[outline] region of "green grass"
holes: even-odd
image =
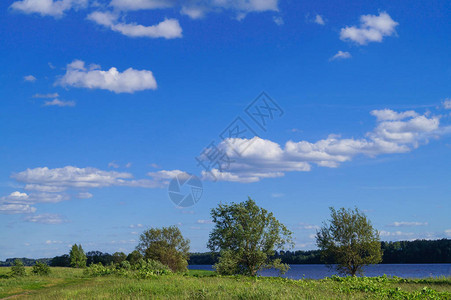
[[[424,280],[380,277],[342,278],[336,277],[320,280],[293,280],[280,278],[231,276],[226,277],[218,276],[213,272],[201,270],[191,270],[184,274],[177,274],[157,276],[146,279],[140,279],[111,275],[100,277],[86,277],[81,269],[61,268],[52,268],[52,274],[48,276],[35,276],[31,275],[21,278],[0,278],[0,298],[17,295],[15,298],[38,299],[167,299],[338,299],[451,299],[451,278],[422,279]],[[0,268],[0,275],[8,273],[9,268]],[[28,267],[26,273],[31,274]]]

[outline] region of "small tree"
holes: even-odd
[[[142,233],[140,237],[140,242],[137,247],[137,250],[143,255],[145,259],[157,260],[166,265],[173,271],[185,271],[187,268],[189,256],[189,245],[190,241],[188,239],[184,239],[178,227],[174,226],[158,228],[152,228]]]
[[[264,268],[274,268],[279,269],[282,274],[290,268],[286,264],[282,264],[280,259],[272,259],[276,250],[284,249],[285,244],[292,246],[291,232],[273,216],[273,214],[262,208],[258,207],[250,197],[247,201],[238,204],[224,205],[220,204],[216,209],[212,209],[211,214],[213,221],[216,225],[210,235],[208,246],[212,252],[220,252],[219,262],[215,265],[215,269],[221,274],[237,274],[256,275],[258,271]]]
[[[33,267],[32,268],[32,273],[36,275],[38,275],[45,276],[50,274],[51,273],[51,269],[50,268],[47,264],[37,261]]]
[[[69,252],[70,258],[70,265],[73,267],[78,268],[82,268],[86,267],[86,264],[87,258],[85,254],[81,245],[74,244],[71,249],[70,254]]]
[[[337,211],[331,207],[331,218],[328,223],[324,223],[322,228],[316,233],[316,242],[321,251],[321,259],[332,268],[332,264],[336,264],[336,268],[340,273],[354,276],[363,272],[363,267],[372,264],[376,264],[382,261],[382,256],[381,245],[378,231],[374,229],[364,213],[360,212],[356,207],[354,210],[341,208]]]
[[[15,277],[19,277],[26,276],[26,271],[23,263],[20,259],[16,259],[15,258],[14,263],[12,267],[11,265],[10,276]]]

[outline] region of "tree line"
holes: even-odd
[[[316,233],[316,244],[320,250],[304,251],[290,251],[294,246],[291,232],[272,213],[257,205],[251,198],[241,203],[221,204],[211,210],[212,221],[215,225],[210,233],[207,246],[212,252],[189,254],[190,241],[183,237],[178,227],[174,226],[148,229],[141,234],[139,243],[134,251],[128,254],[118,252],[111,254],[94,251],[85,253],[81,245],[73,245],[69,254],[55,257],[46,262],[52,266],[83,268],[87,266],[110,266],[109,269],[100,269],[96,271],[107,272],[116,269],[131,269],[136,270],[153,268],[157,265],[159,269],[169,268],[172,272],[183,272],[187,270],[188,260],[192,264],[213,264],[216,271],[223,275],[241,274],[255,276],[260,271],[267,268],[277,269],[282,273],[286,272],[291,264],[324,263],[336,269],[340,273],[354,276],[362,273],[365,266],[380,263],[451,263],[451,240],[390,242],[380,242],[379,233],[360,209],[330,208],[330,217]]]

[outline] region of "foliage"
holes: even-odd
[[[365,214],[361,212],[356,208],[354,210],[341,208],[337,211],[331,207],[331,217],[330,224],[325,223],[321,229],[317,232],[316,238],[318,247],[322,250],[321,256],[323,261],[329,265],[336,264],[337,271],[354,276],[362,273],[364,266],[381,262],[382,258],[381,243],[380,245],[379,234],[372,226],[370,221],[366,218]]]
[[[140,278],[147,278],[160,275],[166,275],[171,273],[171,269],[166,265],[160,262],[155,260],[148,259],[146,260],[140,261],[137,268],[137,276]]]
[[[50,267],[46,264],[40,262],[36,262],[36,263],[32,268],[32,273],[36,275],[45,276],[50,275],[51,271]]]
[[[184,239],[178,227],[174,226],[158,228],[151,228],[140,235],[140,242],[137,248],[144,257],[146,259],[156,260],[168,266],[173,271],[186,271],[189,257],[189,239]]]
[[[114,264],[119,264],[124,261],[126,260],[127,256],[125,253],[121,252],[115,252],[112,256]]]
[[[69,254],[70,256],[71,266],[77,268],[82,268],[86,267],[87,258],[82,248],[81,243],[80,245],[74,244],[71,249]]]
[[[11,266],[9,276],[14,277],[19,277],[26,276],[26,271],[24,265],[22,261],[18,259],[16,259],[13,266]]]
[[[164,275],[172,273],[169,267],[165,265],[158,261],[152,260],[140,260],[135,264],[133,268],[128,261],[123,261],[116,265],[103,266],[102,263],[92,264],[84,270],[84,275],[94,277],[110,275],[114,275],[133,278],[149,278],[155,276]]]
[[[451,239],[442,239],[438,240],[422,240],[408,241],[386,242],[382,242],[381,246],[383,250],[383,263],[451,263]]]
[[[127,257],[127,261],[132,265],[135,265],[137,263],[142,259],[143,259],[143,255],[137,250],[133,250]]]
[[[275,250],[283,249],[285,245],[292,245],[291,232],[273,216],[273,214],[262,208],[258,207],[250,197],[247,201],[241,203],[226,205],[220,204],[217,209],[212,209],[211,214],[215,226],[210,235],[208,246],[212,252],[220,252],[219,262],[215,265],[215,269],[221,274],[237,274],[256,275],[258,271],[264,268],[277,268],[282,272],[286,271],[288,266],[281,264],[280,260],[275,260],[271,257],[275,255]]]
[[[113,264],[113,257],[112,255],[108,253],[104,253],[100,251],[90,251],[86,253],[87,259],[87,265],[96,264],[100,262],[103,266],[110,265],[112,262]]]
[[[57,267],[70,267],[71,260],[69,255],[67,254],[65,254],[60,256],[56,256],[50,260],[50,266]]]

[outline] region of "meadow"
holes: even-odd
[[[10,268],[0,268],[0,298],[29,299],[176,299],[451,299],[451,278],[409,279],[382,277],[334,277],[317,280],[311,280],[305,279],[295,280],[271,277],[220,276],[211,271],[191,270],[185,273],[151,276],[145,279],[134,278],[129,276],[110,275],[102,276],[88,276],[82,269],[68,268],[51,268],[52,272],[49,276],[43,276],[31,275],[31,268],[27,268],[27,276],[6,278]]]

